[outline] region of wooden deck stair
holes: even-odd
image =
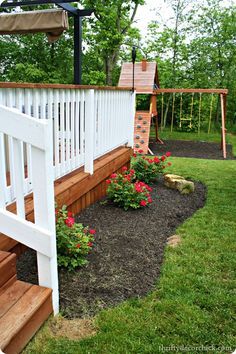
[[[111,173],[116,171],[129,162],[133,151],[131,148],[124,147],[120,147],[105,155],[95,161],[94,170],[94,174],[92,175],[85,173],[83,167],[74,171],[67,175],[57,180],[54,185],[55,194],[55,198],[58,206],[67,205],[72,212],[78,212],[102,197],[106,194],[106,185],[105,180]],[[20,244],[16,241],[0,233],[0,250],[8,252],[13,252],[19,255],[27,248],[25,246]],[[30,195],[25,198],[25,208],[27,220],[34,221],[34,214],[33,195]],[[16,214],[16,206],[14,202],[6,209]]]
[[[21,352],[24,347],[52,312],[52,290],[47,288],[31,284],[17,280],[16,275],[16,255],[6,252],[0,251],[0,349],[7,354],[16,354]]]

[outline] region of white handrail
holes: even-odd
[[[95,89],[81,88],[50,88],[44,87],[40,88],[24,87],[26,88],[16,87],[8,88],[0,87],[0,104],[13,108],[39,119],[48,119],[52,121],[53,131],[53,141],[54,171],[54,179],[57,179],[84,165],[87,172],[93,173],[93,160],[122,145],[133,146],[133,132],[135,101],[134,100],[135,94],[127,90],[115,90],[104,88]],[[31,171],[32,157],[29,145],[24,146],[24,160],[28,167],[28,175],[25,179],[25,190],[30,193],[32,184]],[[14,196],[14,184],[11,189],[10,194]],[[8,169],[11,169],[11,159],[8,162]]]
[[[21,113],[16,110],[0,105],[0,215],[0,232],[36,250],[37,254],[39,285],[45,286],[53,289],[53,305],[54,313],[58,313],[59,303],[57,265],[56,240],[54,201],[53,154],[52,145],[52,132],[51,121],[36,119]],[[30,145],[32,156],[32,179],[34,211],[34,224],[26,220],[25,212],[24,173],[24,158],[23,145],[26,144]],[[7,159],[5,139],[7,139],[9,143],[8,155],[11,160],[12,166],[10,173],[10,179],[15,181],[16,215],[6,210],[6,206],[8,199],[7,175],[6,172]]]

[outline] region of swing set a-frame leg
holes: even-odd
[[[159,138],[158,127],[158,117],[157,114],[154,118],[155,132],[156,142],[163,145],[165,143]]]

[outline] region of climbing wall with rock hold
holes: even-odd
[[[134,152],[136,152],[139,150],[143,150],[143,154],[147,154],[148,153],[149,139],[150,133],[151,117],[151,113],[150,113],[146,111],[137,111],[135,116],[134,135]]]

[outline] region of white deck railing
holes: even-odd
[[[133,129],[135,110],[135,94],[128,89],[106,88],[81,87],[61,85],[41,85],[0,83],[0,104],[9,107],[16,108],[20,111],[33,117],[39,119],[47,119],[52,121],[53,136],[51,143],[53,148],[54,176],[55,180],[84,165],[85,172],[93,173],[93,168],[94,160],[117,147],[124,145],[133,146]],[[32,189],[32,156],[30,144],[23,144],[25,172],[24,179],[24,190],[25,194],[30,193]],[[13,202],[15,198],[14,189],[14,182],[11,177],[7,190],[7,203]],[[12,175],[12,162],[11,155],[9,152],[6,157],[6,169]],[[10,152],[12,147],[11,141],[5,137],[5,146],[9,147]]]
[[[23,114],[16,110],[0,105],[0,232],[37,251],[37,256],[39,284],[53,289],[53,303],[54,313],[58,313],[58,285],[57,266],[56,243],[54,199],[53,153],[51,141],[52,137],[51,121],[45,119],[39,120]],[[23,151],[25,143],[31,151],[31,179],[33,187],[34,218],[35,222],[33,223],[26,220],[25,203],[25,176],[24,155]],[[7,159],[7,155],[10,162],[10,177],[16,203],[16,215],[6,209],[9,200],[8,193]],[[6,145],[6,138],[8,142]]]

